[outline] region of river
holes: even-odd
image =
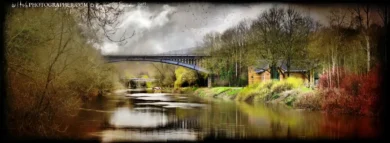
[[[329,114],[317,111],[311,111],[292,109],[286,106],[280,105],[259,103],[253,104],[215,99],[200,98],[193,95],[161,93],[137,93],[129,94],[125,92],[118,92],[97,98],[83,106],[72,121],[72,125],[67,130],[72,137],[84,139],[96,139],[103,142],[124,141],[159,141],[182,140],[195,141],[209,139],[262,139],[277,138],[322,139],[367,138],[376,138],[380,133],[380,123],[374,118],[358,116],[340,115]]]

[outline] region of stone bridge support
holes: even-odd
[[[209,74],[208,77],[208,88],[211,88],[212,86],[212,74]]]

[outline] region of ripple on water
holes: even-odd
[[[189,103],[173,102],[155,102],[151,103],[135,103],[138,105],[160,105],[165,108],[175,108],[190,109],[198,107],[205,107],[205,105],[203,104],[193,103]]]
[[[179,129],[181,130],[169,130],[161,132],[143,132],[124,130],[106,130],[99,133],[95,133],[91,135],[96,136],[101,136],[102,138],[102,142],[107,142],[128,141],[160,141],[175,140],[179,140],[196,141],[197,139],[197,134],[196,132],[184,129]]]
[[[154,94],[148,93],[135,93],[131,94],[127,94],[124,96],[131,97],[146,97],[144,96],[149,97],[149,96],[152,97],[161,96],[165,96],[168,94],[160,93],[152,93]]]
[[[145,97],[138,97],[134,99],[145,100],[150,100],[157,101],[155,100],[160,101],[171,101],[173,100],[169,97],[165,96],[149,96]]]

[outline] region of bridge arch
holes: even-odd
[[[126,57],[118,56],[104,56],[104,57],[108,64],[109,63],[119,62],[128,61],[141,61],[158,62],[163,63],[180,66],[188,68],[194,70],[209,74],[210,73],[208,70],[197,65],[195,61],[199,59],[193,60],[195,59],[188,60],[188,58],[185,58],[181,60],[177,60],[181,58],[182,57],[168,58],[161,58],[161,56],[151,56],[145,57],[135,56],[137,57],[129,56],[124,56]]]

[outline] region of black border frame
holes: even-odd
[[[291,141],[310,142],[333,141],[340,141],[345,143],[346,141],[361,142],[370,142],[385,141],[387,136],[387,125],[386,121],[389,121],[386,115],[388,114],[387,108],[388,108],[388,96],[390,96],[388,89],[389,80],[387,80],[389,76],[388,62],[389,44],[389,27],[384,35],[380,35],[382,36],[378,44],[380,53],[379,57],[382,64],[382,69],[381,74],[383,78],[381,84],[381,101],[384,108],[380,117],[384,121],[382,133],[379,138],[371,140],[359,139],[348,139],[338,140],[322,139],[308,140],[286,139],[255,139],[233,140],[223,140],[205,139],[204,142],[214,141],[223,142],[229,141],[260,142],[268,141],[285,142]],[[1,71],[0,71],[3,76],[0,77],[0,81],[1,90],[0,94],[1,98],[0,100],[1,118],[0,117],[1,125],[1,136],[2,142],[29,142],[34,141],[42,142],[40,141],[57,142],[101,142],[94,140],[64,140],[42,139],[38,138],[22,139],[9,138],[11,137],[7,134],[6,108],[8,107],[6,101],[7,97],[7,93],[5,88],[7,84],[5,76],[6,68],[6,59],[4,54],[5,44],[4,32],[5,24],[5,17],[9,8],[11,8],[11,3],[21,2],[25,2],[27,0],[8,0],[0,2],[2,14],[0,18],[3,21],[0,26],[3,33],[0,38],[1,40],[1,49],[0,53],[1,63]],[[246,3],[271,2],[283,3],[306,4],[312,5],[311,4],[319,5],[326,4],[370,4],[386,6],[390,6],[387,2],[390,2],[386,0],[320,0],[316,1],[304,0],[274,0],[276,1],[268,0],[245,0],[235,1],[229,0],[225,1],[219,0],[200,0],[196,1],[170,0],[146,0],[142,1],[136,0],[124,0],[120,1],[116,0],[77,0],[79,1],[71,0],[61,0],[57,1],[49,0],[28,0],[28,2],[128,2],[135,3],[133,2],[161,3],[191,2],[199,3],[197,2],[227,3],[233,4]],[[187,142],[185,141],[171,141],[174,142]],[[388,22],[386,25],[388,26]]]

